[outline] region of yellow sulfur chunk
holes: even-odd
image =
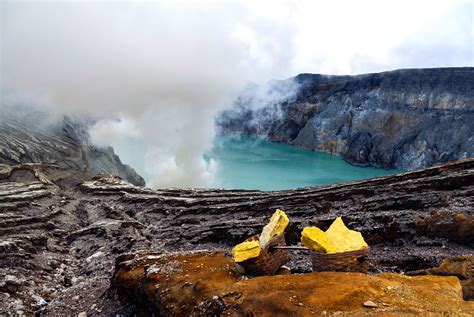
[[[271,218],[269,222],[264,228],[258,240],[244,242],[237,245],[232,249],[232,254],[235,262],[242,262],[249,259],[254,258],[259,256],[260,252],[271,240],[273,238],[283,233],[287,226],[289,222],[288,218],[284,211],[277,209]]]
[[[325,232],[316,227],[308,227],[303,229],[301,240],[305,246],[315,251],[330,253],[335,253],[353,251],[369,247],[363,238],[361,233],[347,228],[339,216],[331,225],[327,231]]]
[[[324,253],[329,249],[334,249],[331,241],[327,239],[325,232],[320,229],[316,227],[307,227],[302,230],[301,239],[302,243],[308,248],[312,250]]]
[[[255,241],[249,241],[241,243],[235,246],[232,250],[232,254],[235,262],[242,262],[248,259],[254,258],[259,256],[260,252],[260,246],[258,240],[253,240]]]
[[[261,234],[259,238],[260,246],[263,249],[274,237],[279,235],[283,233],[287,226],[289,222],[288,218],[284,211],[277,209],[271,218],[269,222],[263,229]]]
[[[345,252],[357,250],[369,247],[363,238],[361,233],[347,228],[339,216],[331,225],[326,232],[326,236],[332,241],[336,248],[329,253]]]

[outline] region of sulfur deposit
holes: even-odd
[[[263,229],[261,234],[259,238],[260,246],[263,249],[273,238],[282,234],[286,228],[289,222],[288,218],[284,211],[277,209],[271,218],[269,222]]]
[[[347,228],[341,218],[339,216],[331,225],[327,231],[325,232],[316,227],[307,227],[302,230],[301,240],[304,245],[310,249],[318,252],[327,253],[335,253],[359,250],[368,247],[361,233]]]
[[[236,262],[242,262],[248,259],[258,257],[259,255],[261,250],[259,242],[256,240],[252,241],[247,241],[239,244],[235,246],[232,250],[232,254],[235,261]]]
[[[263,228],[262,232],[259,237],[259,240],[251,241],[246,241],[235,246],[232,250],[232,254],[235,262],[242,262],[249,259],[254,258],[259,256],[261,249],[265,248],[270,241],[274,238],[282,234],[286,228],[289,222],[288,218],[284,211],[277,209],[271,218],[268,224]]]

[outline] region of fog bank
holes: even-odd
[[[226,104],[246,79],[266,78],[271,75],[282,75],[291,59],[291,27],[272,21],[271,29],[268,20],[254,17],[250,7],[236,2],[221,3],[213,2],[191,4],[187,1],[139,2],[134,3],[102,2],[8,2],[2,2],[2,104],[20,98],[33,100],[36,105],[53,113],[83,112],[105,118],[90,130],[94,141],[100,144],[114,144],[125,138],[139,139],[145,146],[145,167],[151,178],[149,185],[156,187],[181,186],[198,187],[211,185],[215,163],[205,163],[201,155],[210,147],[214,132],[214,113]]]
[[[413,67],[473,66],[472,0],[436,1],[382,1],[366,0],[357,1],[247,1],[243,0],[213,1],[189,1],[177,0],[124,2],[110,1],[24,1],[3,0],[0,4],[0,81],[1,105],[27,104],[50,112],[55,119],[65,113],[85,113],[104,119],[91,129],[91,135],[96,143],[117,146],[125,139],[143,143],[143,164],[152,187],[198,187],[214,185],[216,162],[206,163],[201,156],[210,147],[214,132],[214,114],[220,109],[228,105],[247,80],[261,83],[273,78],[282,79],[301,73],[352,74]],[[252,101],[257,108],[267,102],[265,95]]]

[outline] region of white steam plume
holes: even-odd
[[[27,94],[46,100],[50,110],[56,113],[84,112],[105,117],[122,117],[121,122],[104,121],[97,124],[90,133],[98,143],[107,144],[124,137],[140,138],[146,148],[145,165],[153,187],[178,186],[207,186],[211,184],[215,165],[204,162],[202,155],[210,145],[214,134],[213,115],[246,79],[260,80],[280,76],[286,72],[292,56],[292,28],[286,25],[285,15],[292,14],[284,10],[276,10],[282,18],[276,20],[269,16],[257,18],[252,14],[252,3],[172,1],[112,2],[40,1],[36,2],[8,1],[1,2],[1,61],[2,89],[4,93]]]

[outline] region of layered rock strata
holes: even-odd
[[[28,108],[17,108],[3,107],[0,114],[0,164],[14,165],[24,163],[52,164],[73,169],[78,169],[93,175],[103,172],[111,173],[122,177],[135,185],[145,185],[143,178],[135,172],[133,168],[123,163],[111,147],[100,147],[92,143],[88,130],[94,122],[89,118],[76,116],[53,117],[43,112]]]
[[[217,126],[224,132],[234,132],[252,135],[263,135],[272,141],[287,143],[312,150],[335,153],[353,165],[413,170],[437,164],[474,156],[474,67],[458,68],[408,69],[353,76],[332,76],[313,74],[302,74],[284,81],[273,81],[266,87],[251,86],[236,100],[233,108],[223,112],[217,119]]]
[[[362,232],[372,251],[372,273],[393,272],[399,273],[436,267],[447,257],[473,255],[474,209],[474,159],[434,167],[420,171],[349,183],[272,192],[239,190],[169,189],[155,190],[133,185],[120,178],[105,173],[92,178],[82,171],[52,165],[34,164],[1,167],[0,174],[0,313],[29,314],[41,309],[51,314],[58,313],[73,315],[84,311],[94,316],[115,313],[132,314],[139,309],[134,301],[120,301],[117,293],[109,291],[109,281],[114,271],[115,258],[121,254],[141,250],[158,254],[183,250],[210,249],[229,249],[234,245],[259,232],[277,208],[285,210],[290,220],[286,236],[287,244],[298,244],[302,228],[316,225],[324,230],[340,215],[349,228]],[[311,269],[308,255],[303,252],[295,253],[289,266],[293,273],[308,273]]]

